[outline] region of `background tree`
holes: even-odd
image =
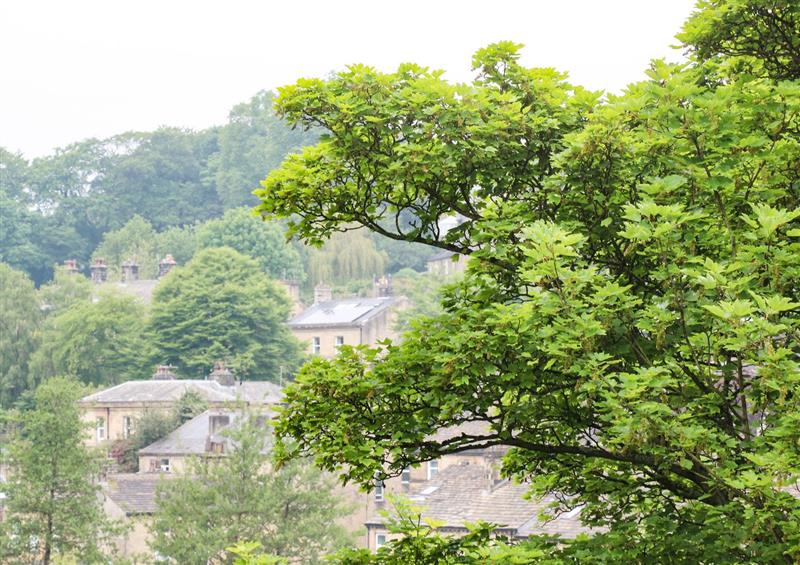
[[[306,563],[320,563],[324,553],[349,543],[349,537],[336,521],[346,510],[344,504],[332,493],[333,479],[325,477],[307,462],[295,462],[282,468],[269,470],[268,442],[270,431],[258,423],[256,415],[246,415],[225,432],[234,447],[226,456],[212,462],[195,459],[187,476],[159,483],[157,494],[157,509],[153,523],[153,550],[182,563],[226,563],[226,547],[245,540],[259,542],[267,553]]]
[[[277,108],[295,124],[327,126],[329,136],[268,175],[261,193],[261,213],[290,217],[290,232],[316,243],[356,223],[395,239],[424,243],[471,256],[465,279],[445,292],[443,313],[415,326],[402,343],[379,354],[344,348],[336,359],[309,362],[288,391],[277,434],[294,442],[281,447],[283,457],[314,455],[318,464],[367,485],[377,469],[394,476],[410,465],[467,449],[503,445],[512,448],[504,460],[504,474],[533,481],[534,493],[556,493],[562,510],[580,508],[583,522],[606,529],[592,537],[546,549],[552,559],[659,562],[796,562],[800,501],[790,493],[800,469],[797,383],[800,321],[799,269],[800,82],[753,76],[733,59],[696,60],[689,67],[654,62],[646,79],[604,105],[551,70],[521,68],[516,45],[505,43],[482,48],[472,59],[477,78],[469,85],[449,85],[438,73],[408,64],[389,75],[356,65],[330,79],[305,81],[282,89]],[[487,432],[438,442],[430,439],[436,429],[483,421]],[[388,228],[387,220],[410,210],[419,221],[412,229]],[[466,219],[457,229],[442,233],[439,218],[456,212]],[[735,0],[700,6],[742,5]]]
[[[229,247],[257,261],[263,272],[273,279],[287,279],[299,281],[304,280],[304,270],[299,256],[295,249],[286,242],[284,231],[277,222],[266,222],[253,215],[252,211],[246,208],[238,208],[227,211],[222,218],[207,222],[198,227],[197,234],[198,245],[202,248],[217,247]]]
[[[227,209],[256,204],[257,200],[252,193],[267,171],[277,167],[286,155],[316,142],[317,133],[290,128],[273,112],[273,92],[261,91],[248,101],[237,105],[230,111],[228,123],[219,130],[219,151],[209,159],[209,170],[213,176],[218,197]]]
[[[62,267],[55,267],[53,280],[39,289],[38,298],[42,309],[46,312],[47,316],[52,316],[64,311],[74,304],[79,303],[88,303],[91,299],[94,287],[90,280],[77,273],[73,273]]]
[[[22,392],[33,387],[33,380],[30,369],[30,360],[39,342],[39,332],[42,313],[33,284],[23,273],[15,270],[0,262],[0,407],[7,407],[17,400]]]
[[[31,362],[32,371],[39,381],[55,375],[70,375],[87,384],[102,385],[116,384],[129,380],[148,378],[152,365],[152,347],[146,332],[146,309],[132,297],[106,291],[97,302],[90,301],[78,302],[47,320],[42,331],[42,344],[37,350]]]
[[[101,506],[96,479],[99,463],[96,457],[83,446],[86,431],[75,403],[85,392],[74,379],[56,377],[41,385],[36,392],[34,409],[20,415],[20,428],[9,446],[10,466],[14,471],[4,485],[6,496],[4,521],[0,523],[0,556],[4,561],[49,564],[58,557],[75,556],[88,563],[105,562],[108,558],[103,552],[110,547],[108,542],[115,529],[105,516]]]
[[[377,250],[372,240],[362,231],[351,231],[335,234],[319,248],[310,248],[309,253],[309,274],[313,283],[323,282],[336,284],[356,280],[370,280],[375,276],[381,276],[385,271],[388,260],[386,253]]]
[[[186,266],[177,268],[156,288],[153,298],[150,327],[160,360],[177,367],[184,375],[199,376],[207,372],[216,360],[225,359],[240,377],[261,380],[276,379],[282,366],[290,369],[296,367],[300,359],[300,348],[285,325],[289,312],[289,301],[284,291],[267,278],[255,261],[229,248],[210,248],[199,252]]]
[[[158,254],[156,241],[157,235],[151,224],[141,216],[135,215],[120,229],[107,232],[103,235],[103,239],[92,255],[92,259],[103,258],[108,266],[108,276],[110,280],[119,280],[121,272],[121,264],[134,258],[139,266],[139,277],[145,279],[155,278],[158,272],[158,263],[161,258]]]

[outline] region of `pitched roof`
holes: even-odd
[[[230,425],[236,425],[237,421],[241,420],[242,415],[241,411],[213,409],[204,412],[188,421],[163,438],[139,450],[138,454],[148,456],[189,456],[206,454],[207,440],[210,436],[210,417],[217,415],[224,415],[229,417]],[[215,435],[214,440],[223,442],[229,446],[230,442],[224,435],[220,436]]]
[[[171,479],[167,474],[110,474],[102,487],[104,493],[127,514],[153,514],[156,509],[156,488],[159,481]]]
[[[87,396],[80,400],[81,404],[132,403],[173,403],[179,401],[182,396],[190,390],[195,392],[208,402],[215,403],[231,402],[242,400],[249,402],[278,403],[282,401],[283,396],[281,387],[273,383],[261,381],[251,381],[224,386],[215,381],[205,380],[175,379],[177,380],[151,380],[129,381]]]
[[[441,527],[463,529],[469,524],[481,521],[497,524],[500,530],[510,530],[511,535],[525,537],[535,534],[557,534],[573,537],[579,533],[590,531],[579,522],[579,512],[563,514],[548,521],[542,521],[539,516],[553,501],[554,497],[525,498],[531,486],[505,480],[494,484],[489,469],[482,464],[462,464],[449,466],[423,485],[411,496],[411,500],[423,508],[423,516],[444,523]],[[367,522],[378,525],[382,521]]]
[[[326,301],[316,304],[290,320],[288,325],[293,328],[337,326],[360,326],[376,315],[390,307],[395,300],[391,297],[380,297],[378,298],[351,298]]]

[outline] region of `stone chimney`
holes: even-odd
[[[223,386],[233,386],[235,382],[234,376],[231,370],[226,367],[224,361],[216,361],[211,372],[208,377],[208,380],[214,381]]]
[[[175,376],[172,372],[172,366],[168,365],[159,365],[156,369],[156,371],[152,377],[152,380],[175,380]]]
[[[138,263],[136,263],[135,259],[129,259],[131,260],[122,263],[121,268],[121,278],[122,282],[126,283],[130,282],[137,281],[139,276],[139,268]]]
[[[159,278],[163,277],[168,274],[173,267],[177,264],[175,260],[171,254],[167,254],[159,263],[159,271],[158,276]]]
[[[77,261],[74,259],[68,259],[64,261],[64,266],[67,272],[71,274],[77,274],[78,270]]]
[[[374,289],[376,297],[389,297],[393,295],[392,282],[391,275],[384,275],[384,276],[374,279]]]
[[[321,282],[314,287],[314,304],[316,304],[332,300],[332,288],[328,285]]]
[[[104,259],[100,258],[96,258],[94,262],[90,268],[91,272],[91,279],[94,283],[99,284],[107,281],[107,266]]]

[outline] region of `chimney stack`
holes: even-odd
[[[122,263],[121,268],[121,278],[123,283],[133,282],[138,280],[139,271],[139,267],[134,258],[130,260]]]
[[[374,280],[375,293],[377,297],[389,297],[393,295],[392,282],[391,275],[385,275],[381,277]]]
[[[177,264],[175,260],[171,254],[167,254],[159,263],[159,271],[158,275],[160,279],[161,278],[168,274],[173,267]]]
[[[233,386],[235,382],[234,376],[231,370],[227,368],[224,361],[216,361],[211,372],[208,377],[208,380],[214,381],[223,386]]]
[[[175,376],[171,371],[173,367],[169,365],[159,365],[156,370],[151,380],[174,380]]]
[[[324,283],[321,282],[314,287],[314,304],[316,304],[332,300],[332,288]]]
[[[91,271],[91,279],[94,283],[99,284],[105,282],[107,279],[107,266],[104,259],[100,258],[96,258],[90,269]]]
[[[78,272],[77,261],[74,259],[68,259],[64,261],[64,266],[67,272],[71,274],[77,274]]]

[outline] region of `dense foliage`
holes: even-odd
[[[347,511],[345,504],[332,493],[333,480],[307,463],[294,462],[278,470],[270,470],[268,452],[270,432],[255,414],[246,414],[223,432],[233,447],[226,456],[217,460],[194,460],[188,475],[159,483],[157,509],[153,524],[154,537],[152,548],[180,563],[228,563],[226,548],[244,540],[258,542],[268,553],[304,563],[318,563],[325,553],[348,543],[350,538],[336,519]]]
[[[225,359],[239,378],[260,380],[277,380],[282,368],[290,371],[299,365],[301,348],[286,326],[290,305],[286,292],[263,273],[258,263],[229,247],[203,249],[185,266],[174,269],[154,291],[150,325],[160,362],[174,365],[183,376],[202,378],[215,361]]]
[[[684,37],[725,35],[725,44],[710,56],[702,45],[694,45],[695,59],[688,66],[653,62],[648,79],[603,103],[554,71],[521,67],[517,45],[501,43],[480,50],[472,61],[477,76],[471,85],[451,85],[439,73],[409,64],[388,75],[357,64],[326,80],[302,80],[281,90],[276,106],[291,122],[327,129],[322,142],[290,157],[263,182],[261,213],[289,218],[289,231],[313,243],[358,224],[390,237],[470,255],[466,277],[446,290],[443,313],[416,324],[403,342],[379,352],[345,349],[337,359],[309,363],[289,390],[278,434],[295,442],[283,446],[282,459],[312,454],[320,465],[368,486],[377,471],[391,476],[418,462],[477,447],[507,445],[504,473],[532,482],[533,491],[557,493],[563,510],[580,507],[583,522],[604,529],[589,539],[543,547],[552,560],[662,562],[794,562],[800,559],[800,506],[794,484],[800,474],[798,381],[800,258],[800,81],[790,62],[797,31],[797,2],[702,2]],[[755,9],[772,28],[792,27],[790,36],[759,34],[781,63],[754,68],[744,28],[719,29],[714,9],[730,14]],[[436,429],[474,421],[486,423],[486,433],[431,440]],[[450,213],[464,216],[460,226],[444,234],[439,221]],[[386,222],[409,212],[417,219],[409,228]]]
[[[57,376],[41,386],[35,391],[35,408],[20,415],[15,427],[15,434],[8,448],[9,464],[13,471],[3,487],[7,497],[5,501],[5,520],[0,523],[0,561],[11,563],[42,563],[46,565],[60,558],[78,558],[85,563],[108,562],[104,552],[110,550],[109,540],[116,528],[105,516],[101,506],[96,479],[100,461],[82,445],[87,432],[80,418],[76,402],[83,394],[83,388],[74,380]]]

